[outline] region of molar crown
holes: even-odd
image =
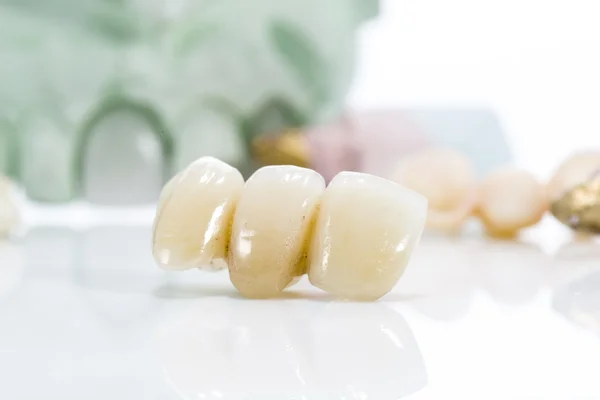
[[[309,252],[309,279],[312,284],[328,292],[344,298],[360,300],[374,300],[384,295],[393,288],[403,273],[414,248],[418,242],[422,233],[427,215],[427,200],[420,194],[390,181],[371,175],[352,172],[342,172],[331,181],[323,197]]]

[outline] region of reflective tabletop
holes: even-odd
[[[239,297],[225,273],[190,272],[168,273],[155,266],[149,250],[150,224],[106,224],[84,227],[36,226],[14,241],[0,243],[0,399],[196,400],[207,399],[313,400],[479,399],[599,399],[600,389],[600,244],[592,241],[575,241],[549,221],[519,242],[490,241],[475,233],[452,238],[425,236],[403,277],[393,292],[374,304],[339,301],[301,281],[281,298],[270,300],[249,300]]]

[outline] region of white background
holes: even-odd
[[[484,105],[497,111],[511,141],[518,163],[541,177],[546,177],[559,161],[576,148],[600,146],[600,3],[595,0],[382,0],[382,16],[368,24],[362,31],[357,79],[349,100],[355,108],[379,108],[421,105]]]

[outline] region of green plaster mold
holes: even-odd
[[[87,160],[95,153],[88,148],[104,142],[94,133],[98,129],[104,136],[114,129],[115,151],[106,150],[107,172],[117,165],[129,168],[131,160],[144,160],[144,150],[158,149],[160,168],[151,168],[161,181],[192,159],[202,155],[222,155],[229,163],[253,169],[248,145],[255,136],[266,132],[318,123],[337,117],[343,109],[354,71],[356,33],[360,25],[378,13],[379,0],[182,0],[166,1],[144,0],[0,0],[0,170],[18,180],[33,200],[59,202],[86,197]],[[228,110],[213,107],[216,98]],[[140,139],[146,125],[151,135]],[[137,131],[129,135],[122,134],[129,127]],[[131,145],[131,154],[121,151]],[[147,144],[137,146],[139,139]]]
[[[113,115],[125,113],[137,117],[141,121],[146,123],[150,130],[150,134],[154,135],[159,144],[164,162],[163,180],[168,179],[171,175],[170,165],[172,165],[174,148],[172,135],[161,117],[151,105],[132,99],[121,97],[108,98],[95,110],[91,114],[89,118],[85,121],[81,130],[77,137],[75,147],[75,166],[77,187],[80,191],[83,187],[84,173],[84,164],[92,136],[97,132],[96,128],[104,121]],[[118,136],[119,132],[115,132],[114,141],[119,140]]]
[[[18,179],[20,167],[19,160],[19,155],[21,152],[21,146],[18,128],[15,124],[6,119],[0,119],[0,172],[7,176]]]

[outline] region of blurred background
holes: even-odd
[[[402,156],[426,146],[453,146],[466,154],[481,173],[513,160],[543,179],[573,150],[598,145],[600,123],[597,118],[600,88],[598,43],[600,35],[592,2],[492,1],[405,1],[351,0],[314,1],[106,0],[49,0],[3,0],[0,4],[1,33],[0,74],[3,80],[0,95],[0,170],[20,183],[30,199],[43,202],[68,202],[79,199],[100,204],[141,204],[154,202],[164,181],[199,156],[214,155],[240,168],[247,175],[260,165],[286,163],[311,166],[328,177],[343,169],[362,170],[386,176]]]
[[[402,155],[428,145],[453,146],[468,154],[482,174],[497,165],[514,160],[544,179],[561,159],[577,148],[598,145],[600,123],[597,118],[600,56],[596,50],[600,36],[592,2],[492,1],[422,1],[334,0],[330,1],[260,0],[253,1],[51,0],[3,0],[0,4],[2,90],[0,94],[0,169],[20,183],[31,200],[46,202],[66,202],[82,199],[101,204],[139,204],[153,202],[166,179],[201,155],[214,155],[241,168],[247,175],[263,163],[291,163],[315,167],[327,177],[342,169],[354,169],[386,175]]]
[[[0,10],[3,28],[1,74],[4,78],[1,101],[2,135],[2,170],[22,183],[29,198],[39,201],[65,202],[81,198],[100,203],[134,204],[155,201],[165,179],[201,155],[214,155],[250,173],[259,164],[253,146],[259,136],[283,133],[338,118],[344,109],[355,71],[357,51],[357,31],[364,22],[376,16],[379,10],[378,1],[335,0],[324,4],[319,1],[136,1],[58,1],[3,1]]]

